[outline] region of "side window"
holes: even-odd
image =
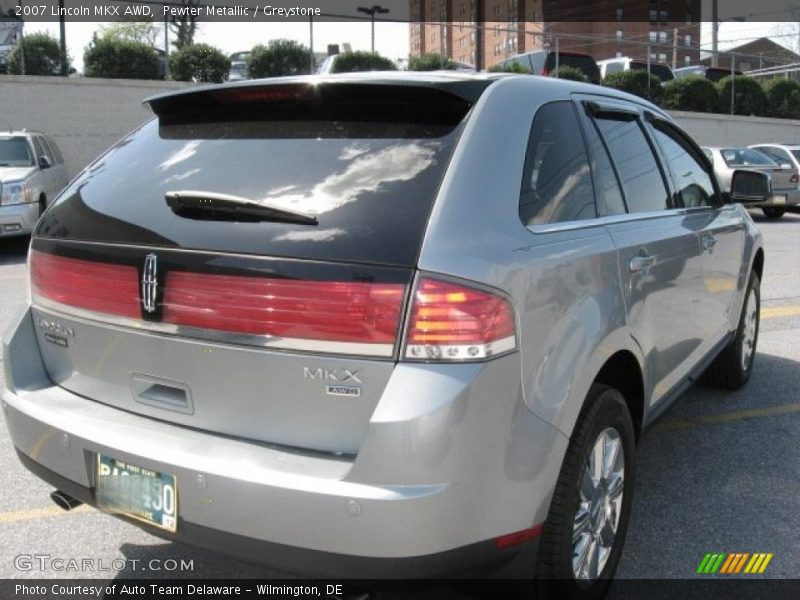
[[[654,127],[654,137],[663,154],[664,160],[671,173],[676,189],[677,194],[684,207],[692,207],[709,206],[714,204],[715,190],[710,176],[695,157],[693,149],[667,126],[656,123]]]
[[[638,119],[616,119],[603,116],[596,119],[598,127],[609,151],[620,179],[629,213],[664,210],[668,207],[668,194],[657,162]]]
[[[60,150],[54,140],[50,137],[47,137],[48,141],[51,151],[53,154],[52,159],[58,164],[63,164],[64,160]]]
[[[48,140],[45,136],[39,138],[45,154],[50,160],[51,164],[55,164],[56,160],[53,152]]]
[[[520,217],[525,225],[590,219],[597,216],[589,166],[583,138],[574,108],[570,100],[546,104],[537,113],[532,126],[525,163],[519,209]]]
[[[38,165],[38,159],[47,154],[46,153],[40,140],[39,136],[32,136],[31,140],[32,139],[36,154],[37,160]]]
[[[606,216],[626,213],[626,209],[618,178],[610,159],[607,150],[594,121],[588,118],[584,120],[585,126],[586,141],[588,147],[598,211],[599,215]]]

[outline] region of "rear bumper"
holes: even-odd
[[[28,203],[26,204],[0,206],[0,237],[8,237],[20,235],[27,235],[31,233],[39,218],[40,214],[40,209],[38,203]]]
[[[760,207],[790,207],[800,205],[800,189],[794,188],[790,189],[779,189],[773,190],[773,196],[766,202],[754,205]]]
[[[4,339],[7,389],[3,392],[3,407],[13,443],[26,466],[48,482],[90,505],[94,503],[96,453],[177,476],[179,524],[175,535],[145,526],[150,532],[296,572],[359,577],[426,577],[471,572],[480,565],[506,562],[535,551],[535,540],[517,547],[497,549],[494,539],[544,521],[567,441],[562,434],[530,413],[519,398],[511,398],[506,406],[487,395],[501,380],[518,375],[518,358],[511,355],[483,365],[465,365],[476,371],[469,385],[471,394],[456,394],[451,404],[440,402],[423,414],[402,414],[379,407],[358,457],[335,457],[224,437],[133,414],[77,396],[51,383],[42,364],[29,311],[25,312]]]

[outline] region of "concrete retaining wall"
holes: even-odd
[[[0,75],[0,131],[25,128],[41,131],[53,137],[64,155],[71,177],[110,146],[150,117],[152,113],[140,103],[147,97],[193,85],[178,82]]]
[[[794,120],[698,113],[675,111],[671,111],[671,114],[682,128],[686,131],[701,145],[713,146],[717,145],[746,146],[759,143],[771,142],[800,144],[800,121]]]

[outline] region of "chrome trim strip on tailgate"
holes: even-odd
[[[97,323],[147,331],[197,340],[243,346],[249,346],[268,349],[316,353],[387,358],[392,358],[394,351],[394,344],[372,344],[368,343],[313,340],[297,338],[285,338],[273,336],[242,334],[213,330],[129,318],[77,308],[34,295],[32,306],[57,313],[69,318],[77,318]]]

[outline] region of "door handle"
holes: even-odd
[[[629,268],[631,272],[636,272],[648,269],[655,264],[655,257],[648,255],[639,255],[630,259]]]

